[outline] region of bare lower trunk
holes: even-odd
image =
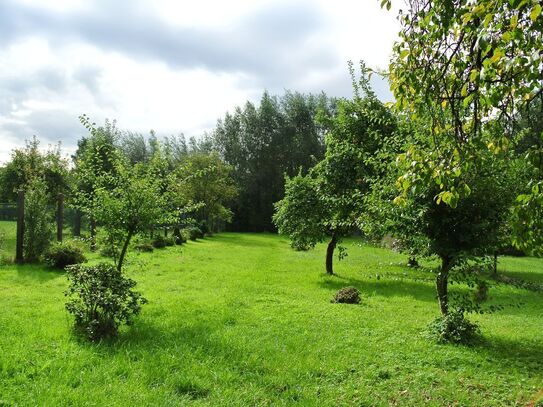
[[[334,253],[337,243],[337,236],[336,232],[334,232],[330,241],[328,244],[327,248],[326,259],[326,270],[327,274],[332,275],[334,274],[333,269],[333,257]]]
[[[451,268],[452,264],[452,260],[448,257],[443,257],[441,267],[437,276],[436,281],[436,288],[440,309],[443,315],[448,315],[448,280],[449,272]]]
[[[418,268],[419,266],[419,264],[416,258],[414,257],[410,257],[408,260],[408,267],[414,268]]]
[[[74,224],[73,236],[76,237],[80,237],[81,231],[81,221],[82,215],[80,210],[78,208],[75,213]]]
[[[496,253],[494,253],[493,260],[493,275],[496,276],[497,276],[498,257],[498,254]]]
[[[129,244],[132,236],[133,236],[133,232],[131,231],[130,231],[127,236],[120,254],[117,266],[117,270],[120,271],[122,270],[122,265],[124,261],[128,247]]]
[[[95,251],[96,249],[96,220],[93,218],[91,218],[90,223],[90,233],[91,245],[90,247],[92,251]]]

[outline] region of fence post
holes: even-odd
[[[17,263],[23,263],[24,261],[23,253],[24,231],[24,204],[25,196],[24,191],[18,191],[17,202],[17,220],[16,243],[16,257],[15,259]]]
[[[64,207],[64,195],[61,193],[59,193],[57,199],[57,240],[58,242],[62,242],[63,238],[63,229]]]

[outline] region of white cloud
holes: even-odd
[[[247,100],[257,101],[265,88],[276,94],[288,89],[310,92],[324,91],[333,96],[349,96],[351,92],[346,61],[364,59],[373,67],[386,68],[392,44],[398,30],[395,13],[381,10],[377,0],[348,0],[304,2],[250,1],[221,2],[209,0],[188,3],[171,0],[106,2],[102,0],[92,2],[75,0],[21,0],[13,3],[6,0],[0,8],[0,31],[5,31],[0,47],[0,162],[8,160],[12,148],[24,145],[24,140],[37,135],[45,145],[61,140],[66,152],[72,152],[84,131],[78,120],[79,114],[86,113],[99,123],[106,118],[117,119],[120,128],[143,132],[153,129],[163,135],[181,132],[197,136],[212,128],[218,118]],[[385,99],[391,98],[384,83],[376,82],[378,94]]]

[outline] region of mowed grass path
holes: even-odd
[[[336,264],[337,277],[324,275],[324,244],[309,252],[293,252],[283,236],[225,233],[196,242],[130,257],[127,272],[149,301],[134,326],[122,330],[119,339],[108,343],[90,344],[78,340],[70,333],[71,321],[64,309],[65,274],[36,266],[3,266],[0,270],[0,405],[79,406],[168,406],[191,405],[238,406],[266,405],[365,406],[450,406],[525,406],[543,389],[543,295],[502,285],[491,289],[492,302],[506,304],[522,301],[522,308],[509,307],[492,315],[474,316],[483,329],[484,342],[472,347],[432,344],[420,332],[438,313],[431,273],[404,268],[405,257],[387,250],[360,246],[354,240],[348,242],[349,256]],[[543,260],[531,259],[504,259],[501,267],[543,283]],[[333,304],[329,302],[336,289],[352,284],[362,291],[361,305]]]

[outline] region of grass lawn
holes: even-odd
[[[543,294],[502,285],[490,289],[491,302],[501,304],[523,302],[521,308],[509,307],[492,315],[472,316],[481,326],[485,339],[473,347],[432,344],[420,332],[438,313],[431,272],[404,268],[405,257],[391,251],[357,245],[354,241],[348,242],[349,257],[336,264],[337,277],[324,275],[324,244],[309,252],[293,252],[283,236],[225,233],[184,245],[130,256],[127,272],[149,301],[132,327],[123,329],[118,340],[94,345],[77,340],[71,333],[71,320],[64,309],[65,275],[39,266],[3,265],[0,270],[0,405],[41,406],[168,406],[193,405],[240,406],[264,405],[367,406],[525,406],[543,390]],[[543,283],[543,259],[502,259],[499,265],[510,274]],[[361,290],[363,299],[360,305],[331,304],[330,299],[339,288],[352,284]]]

